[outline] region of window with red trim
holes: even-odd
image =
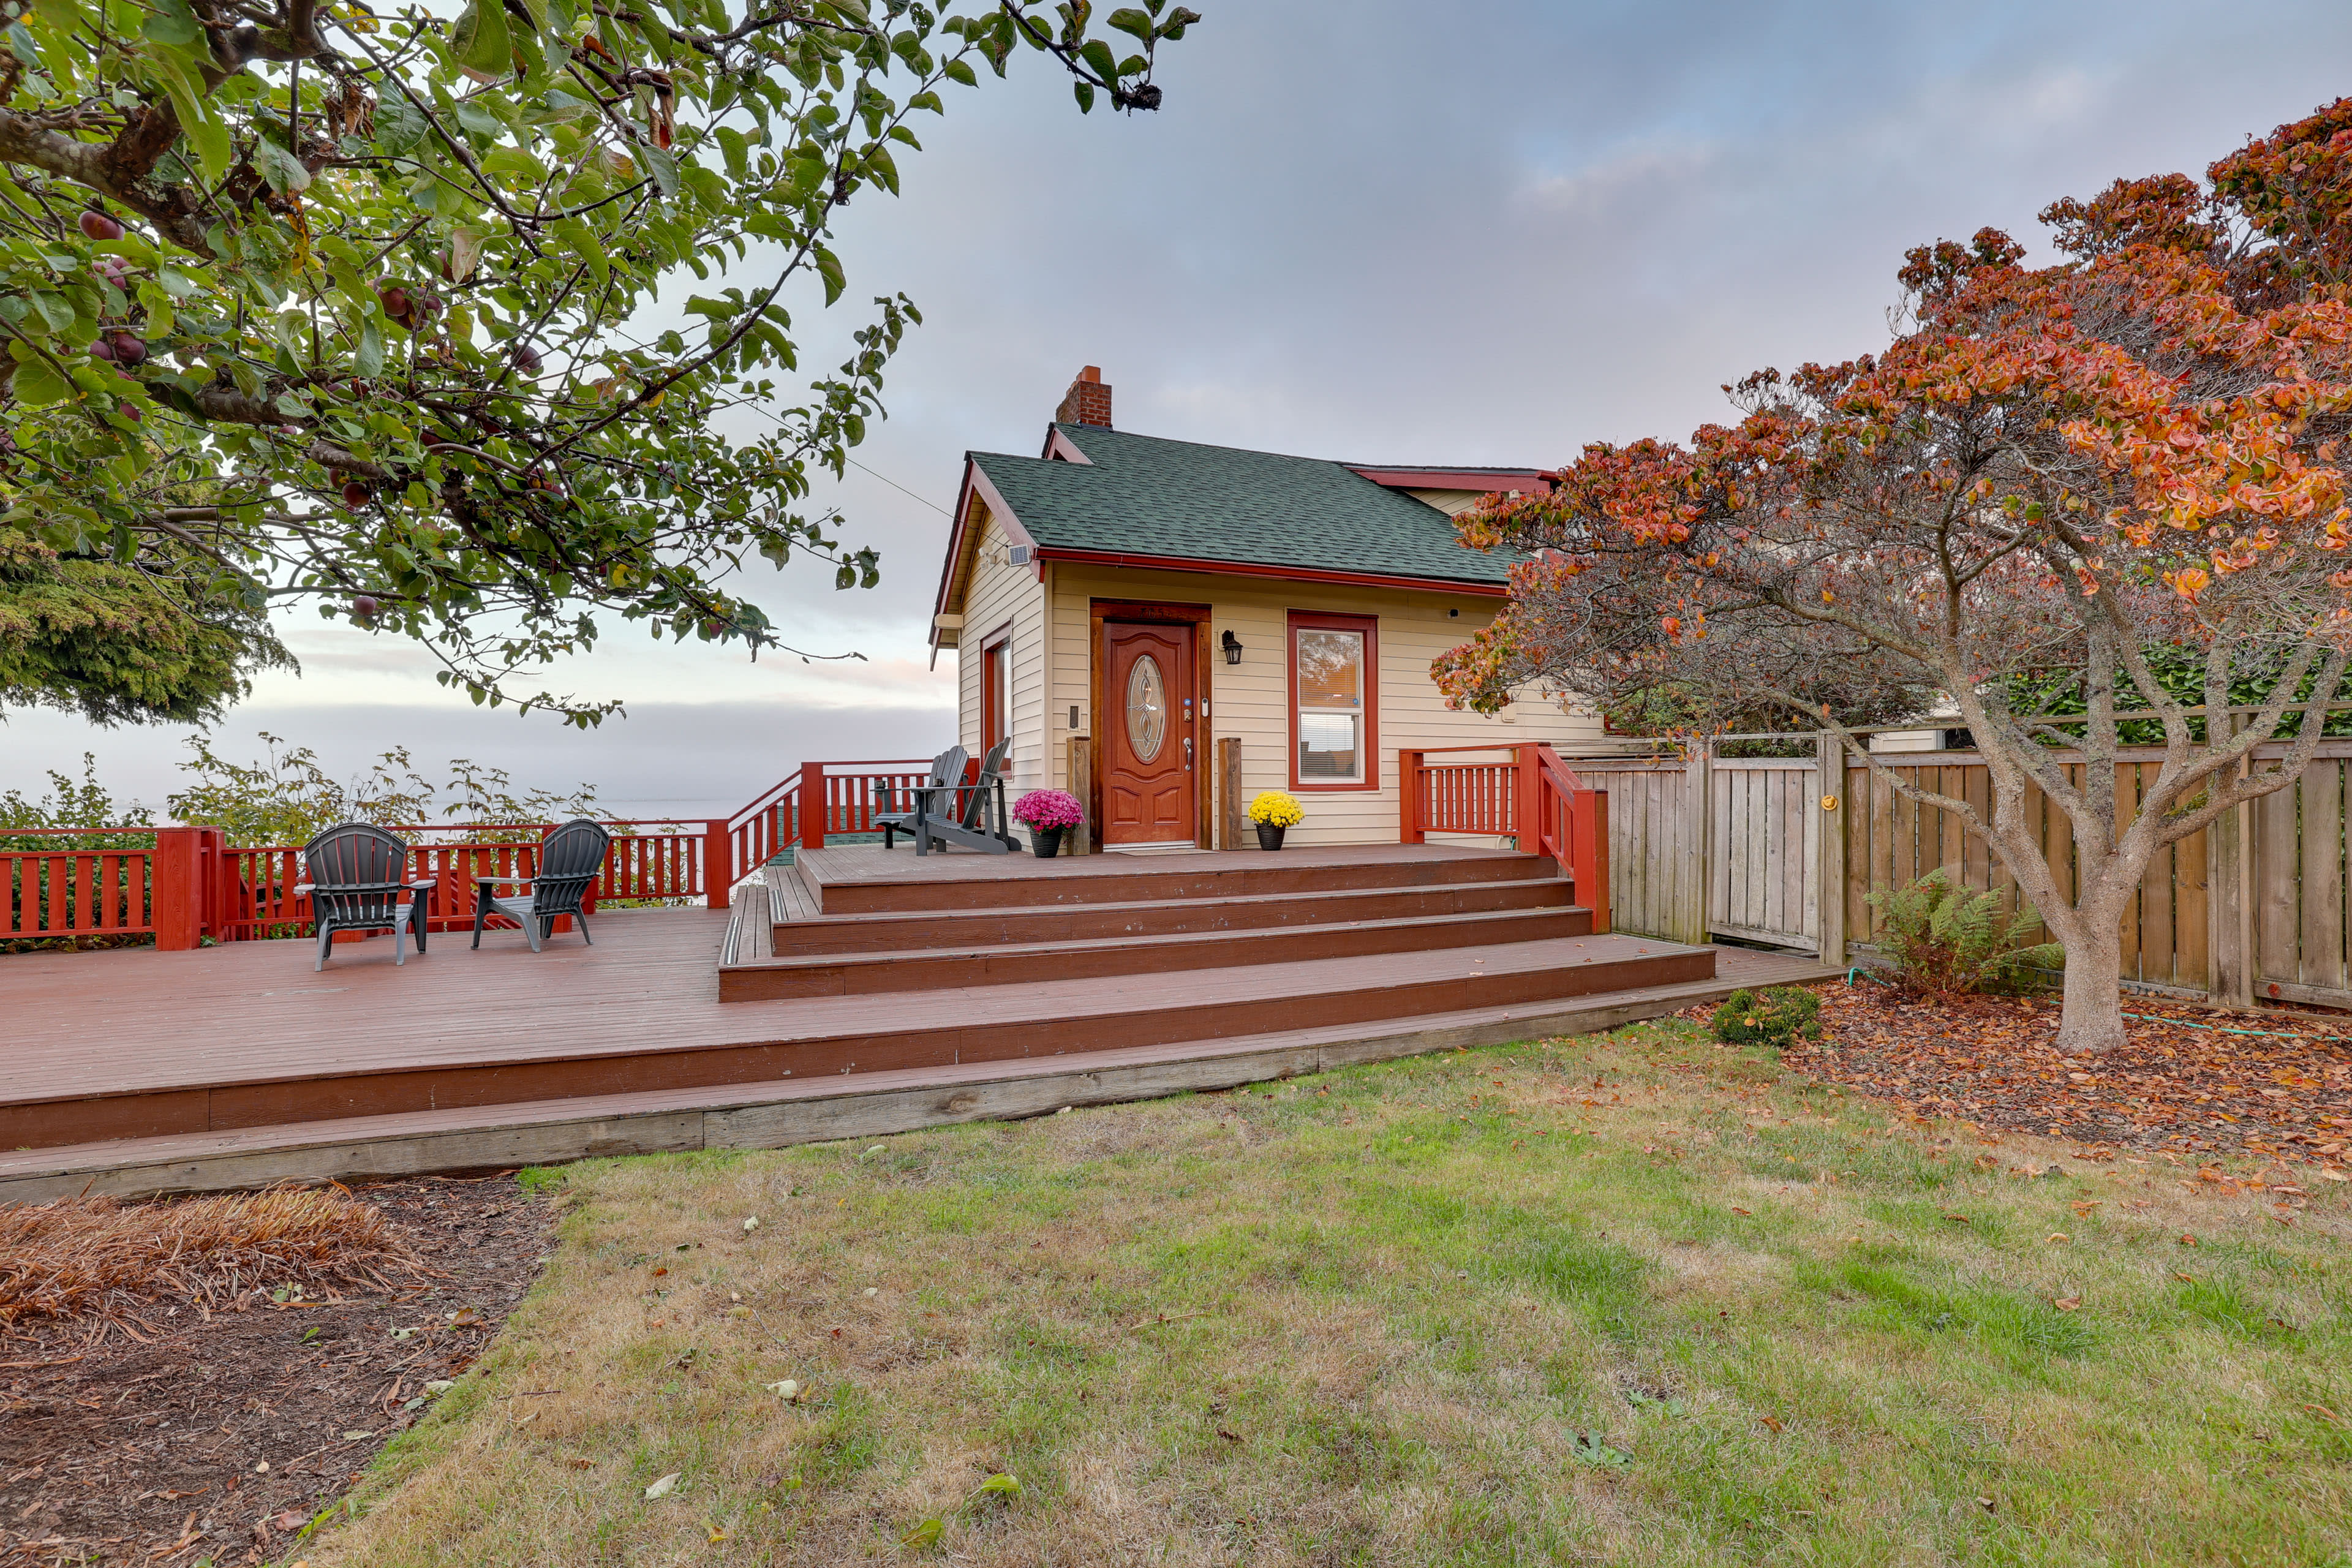
[[[1378,687],[1377,618],[1295,611],[1289,614],[1290,776],[1294,789],[1370,790],[1379,788],[1377,720]]]

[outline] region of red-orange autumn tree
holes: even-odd
[[[2093,1053],[2121,1044],[2119,924],[2153,854],[2300,774],[2321,735],[2289,709],[2339,697],[2352,642],[2352,519],[2341,440],[2352,417],[2352,99],[2342,100],[2212,164],[2204,182],[2179,174],[2119,182],[2091,201],[2062,200],[2042,215],[2067,259],[2038,268],[1999,230],[1909,252],[1901,334],[1879,355],[1751,377],[1730,391],[1744,418],[1674,441],[1589,446],[1549,494],[1492,498],[1459,521],[1466,543],[1526,552],[1506,614],[1434,668],[1454,703],[1490,707],[1520,687],[1574,693],[1607,708],[1665,689],[1692,711],[1807,710],[1870,758],[1823,698],[1825,675],[1843,692],[1931,689],[1948,697],[1989,764],[1990,815],[1870,763],[1889,788],[1957,816],[1987,839],[2067,952],[2062,1047]],[[2161,730],[2161,759],[2126,818],[2110,780],[2129,711]],[[2052,873],[2030,808],[2036,791],[2070,821],[2076,858],[2071,887]],[[2200,712],[2227,710],[2233,684],[2268,696],[2209,731]],[[2180,692],[2182,666],[2202,673],[2202,692]]]

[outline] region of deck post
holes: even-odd
[[[1535,743],[1515,745],[1512,749],[1516,769],[1514,799],[1512,803],[1512,824],[1518,848],[1522,853],[1539,853],[1545,828],[1540,817],[1542,801],[1538,781],[1538,753]]]
[[[1604,791],[1580,789],[1570,794],[1570,854],[1576,883],[1575,899],[1592,911],[1592,932],[1599,934],[1612,931],[1607,795]]]
[[[1091,801],[1091,752],[1089,736],[1076,733],[1066,739],[1066,762],[1069,783],[1068,792],[1079,802],[1083,812]],[[1082,856],[1094,852],[1092,839],[1093,825],[1083,819],[1073,831],[1066,847],[1068,855]]]
[[[1711,902],[1717,846],[1713,843],[1713,739],[1704,737],[1691,751],[1685,763],[1681,835],[1682,866],[1678,881],[1682,896],[1675,915],[1675,939],[1694,945],[1706,945],[1711,938]]]
[[[732,864],[732,839],[727,819],[707,819],[703,845],[703,875],[707,907],[714,910],[730,908],[732,887],[739,875],[749,874],[751,868],[735,868]]]
[[[1425,842],[1425,832],[1422,826],[1419,805],[1423,784],[1423,751],[1401,749],[1399,752],[1400,802],[1400,844],[1422,844]]]
[[[1241,848],[1245,807],[1242,799],[1241,739],[1228,736],[1216,741],[1219,788],[1221,793],[1220,834],[1217,848],[1230,850]]]
[[[202,931],[203,903],[200,842],[201,829],[192,826],[157,827],[152,873],[152,918],[157,948],[162,951],[189,951],[199,946]]]
[[[830,804],[825,795],[824,763],[804,762],[801,769],[797,803],[800,848],[823,849],[829,826]]]
[[[234,941],[240,914],[236,862],[227,848],[226,829],[215,826],[199,827],[195,862],[202,900],[198,911],[199,937],[209,936],[216,942]]]
[[[1823,730],[1817,738],[1818,785],[1821,793],[1819,853],[1812,875],[1816,887],[1816,916],[1820,958],[1824,964],[1840,965],[1846,963],[1845,896],[1846,885],[1846,802],[1844,790],[1845,759],[1843,743],[1835,732]]]

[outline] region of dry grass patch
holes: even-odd
[[[213,1309],[253,1291],[291,1289],[320,1291],[385,1285],[384,1271],[406,1272],[417,1261],[376,1209],[340,1189],[274,1188],[255,1194],[129,1205],[100,1196],[0,1208],[0,1323],[87,1317],[98,1334],[126,1318],[136,1321],[141,1303],[163,1298]]]
[[[2161,1165],[2052,1165],[2063,1149],[1907,1124],[1675,1025],[1361,1068],[1257,1089],[793,1151],[604,1162],[560,1173],[567,1217],[550,1274],[477,1372],[389,1453],[341,1525],[305,1548],[312,1564],[895,1563],[1239,1564],[2326,1562],[2352,1547],[2352,1411],[2342,1395],[2345,1210],[2335,1195],[2231,1194]]]

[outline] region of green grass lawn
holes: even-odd
[[[302,1547],[312,1564],[821,1563],[929,1559],[985,1563],[2352,1563],[2352,1390],[2342,1188],[2282,1219],[2269,1193],[2226,1195],[2159,1160],[2026,1176],[2066,1150],[1909,1125],[1675,1023],[1367,1068],[1251,1090],[772,1152],[621,1160],[546,1173],[566,1211],[557,1257],[495,1351],[383,1458],[343,1515]],[[792,1404],[763,1386],[790,1377],[806,1391]]]

